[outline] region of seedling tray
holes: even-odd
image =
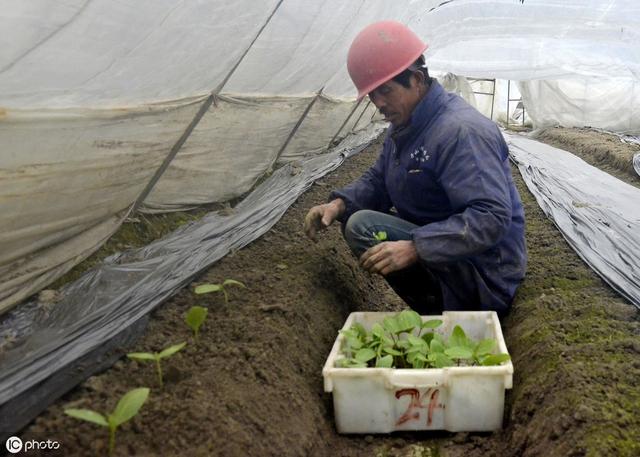
[[[458,366],[443,368],[414,369],[378,368],[336,368],[336,360],[343,357],[341,351],[344,336],[339,334],[323,368],[324,388],[326,392],[332,392],[336,425],[339,433],[385,433],[408,430],[489,431],[502,428],[505,390],[512,388],[513,364],[509,361],[499,366]],[[447,339],[455,325],[460,325],[469,337],[476,340],[492,338],[497,340],[496,353],[508,353],[497,314],[491,311],[475,312],[445,312],[440,316],[421,316],[423,320],[441,319],[444,323],[435,331]],[[373,324],[395,314],[384,312],[355,312],[350,314],[343,327],[344,330],[359,322],[369,331]]]

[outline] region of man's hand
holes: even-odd
[[[364,252],[360,258],[360,265],[366,270],[372,273],[377,273],[383,275],[409,267],[418,261],[418,255],[413,241],[407,240],[383,242],[376,245]]]
[[[304,223],[304,230],[306,234],[311,240],[316,241],[316,236],[317,232],[325,229],[335,221],[345,210],[345,204],[342,199],[338,198],[329,203],[312,207],[306,215]]]

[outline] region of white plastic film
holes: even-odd
[[[298,0],[283,2],[277,13],[258,39],[225,87],[226,92],[261,95],[285,95],[313,96],[325,85],[324,94],[337,98],[343,97],[354,98],[355,94],[346,70],[346,53],[353,38],[365,26],[378,20],[391,19],[406,21],[409,12],[407,0],[390,2],[385,0],[356,0],[347,2],[340,0]]]
[[[470,77],[522,80],[593,76],[637,79],[640,74],[640,48],[637,44],[640,40],[640,3],[634,0],[548,0],[544,1],[526,0],[461,0],[445,1],[412,1],[410,26],[431,45],[426,54],[428,63],[437,71],[449,72]]]
[[[632,81],[624,79],[598,79],[564,80],[528,81],[519,84],[527,111],[536,128],[560,125],[567,127],[580,127],[589,126],[622,133],[640,132],[640,81]]]
[[[210,92],[221,83],[250,44],[278,1],[219,1],[129,0],[115,2],[107,0],[91,0],[71,2],[31,2],[12,0],[0,10],[0,24],[10,24],[7,34],[3,26],[2,40],[9,40],[8,46],[0,47],[0,107],[12,108],[122,107],[185,98]]]
[[[183,106],[165,106],[143,111],[68,112],[65,116],[39,118],[27,113],[0,121],[0,144],[4,145],[0,158],[0,204],[3,210],[0,237],[0,311],[58,277],[98,248],[118,226],[121,218],[141,192],[197,110],[199,103],[194,102]]]
[[[304,119],[296,133],[278,160],[278,164],[282,164],[308,156],[322,153],[327,151],[330,143],[354,107],[354,102],[342,102],[324,97],[319,97]],[[345,136],[349,131],[343,128],[340,138]]]
[[[146,211],[177,210],[197,204],[225,201],[239,196],[248,191],[263,174],[270,170],[280,150],[309,103],[309,99],[294,98],[264,99],[237,99],[222,96],[211,106],[144,203]]]

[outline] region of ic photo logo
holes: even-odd
[[[10,453],[15,454],[21,451],[23,447],[23,445],[22,440],[18,437],[12,436],[7,439],[6,444],[6,448]]]
[[[13,436],[8,438],[5,444],[7,451],[12,454],[16,454],[22,451],[27,452],[31,450],[56,450],[60,448],[60,443],[54,440],[47,439],[42,441],[36,440],[27,440],[23,442],[19,437]]]

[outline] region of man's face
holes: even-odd
[[[407,88],[393,80],[391,80],[379,86],[368,94],[371,101],[385,118],[385,120],[391,123],[396,127],[402,126],[408,123],[412,113],[422,96],[416,77],[412,75],[410,79],[410,87]]]

